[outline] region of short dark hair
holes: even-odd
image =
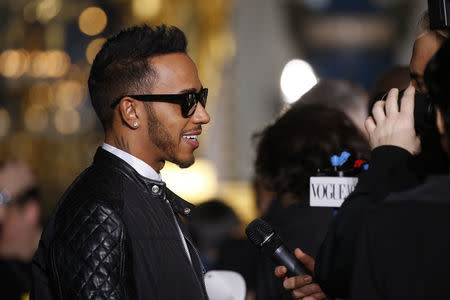
[[[113,101],[126,94],[139,93],[144,89],[149,90],[155,82],[157,75],[149,63],[149,58],[161,55],[175,53],[186,53],[187,41],[183,32],[177,27],[164,25],[152,27],[145,25],[129,28],[108,39],[103,46],[97,55],[92,65],[88,82],[89,90],[92,104],[105,130],[109,129],[112,125],[113,119],[113,109],[110,107]]]
[[[262,183],[267,189],[275,192],[278,197],[291,194],[300,202],[307,197],[309,189],[309,177],[315,175],[318,168],[323,168],[330,165],[330,157],[334,154],[339,154],[344,150],[349,152],[356,158],[367,158],[370,152],[368,143],[350,119],[342,111],[319,105],[297,105],[292,107],[275,122],[267,127],[257,137],[257,154],[255,165],[256,180]]]

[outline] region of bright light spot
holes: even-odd
[[[84,10],[80,15],[78,21],[79,27],[82,32],[90,36],[94,36],[102,32],[105,28],[107,24],[107,16],[105,12],[101,8],[97,7],[89,7]]]
[[[62,3],[61,0],[41,0],[37,6],[36,9],[36,18],[42,23],[46,23],[56,16],[57,16],[60,11],[62,7]]]
[[[300,97],[311,89],[318,81],[311,66],[307,62],[297,59],[295,59],[288,62],[284,68],[281,76],[280,83],[281,89],[285,98],[286,102],[291,103],[297,101]]]
[[[46,110],[42,106],[38,105],[32,105],[32,106],[28,108],[25,112],[24,117],[25,127],[26,127],[28,131],[35,132],[41,132],[47,127],[48,121],[48,114]]]
[[[105,38],[98,38],[100,39],[96,39],[90,42],[86,50],[86,57],[89,63],[92,64],[97,54],[101,49],[106,40]]]
[[[0,138],[4,137],[8,134],[10,127],[10,117],[8,112],[4,109],[0,108]]]
[[[3,76],[13,78],[18,78],[24,74],[28,68],[30,61],[28,53],[24,50],[5,50],[0,56],[0,72]]]
[[[65,75],[68,71],[70,67],[71,63],[70,57],[69,56],[66,52],[58,50],[52,50],[47,52],[46,61],[47,68],[47,72],[46,76],[49,77],[61,77]]]
[[[188,201],[194,203],[198,203],[215,196],[218,184],[217,179],[217,171],[210,161],[203,159],[196,159],[196,162],[190,168],[182,169],[172,163],[166,162],[165,166],[161,172],[163,179],[174,192]]]
[[[161,9],[161,0],[133,0],[132,7],[133,14],[137,17],[141,19],[148,19],[154,17],[158,14]]]
[[[79,106],[85,99],[85,92],[82,85],[78,81],[72,80],[64,80],[62,81],[58,81],[54,86],[55,101],[57,106],[61,108],[75,108]]]
[[[66,52],[58,50],[52,50],[48,51],[33,51],[31,54],[31,66],[29,69],[28,74],[33,77],[51,77],[55,78],[64,76],[68,71],[70,67],[71,63],[70,58]]]
[[[60,133],[65,135],[68,134],[72,134],[79,130],[80,126],[80,117],[78,111],[72,108],[68,108],[66,109],[60,108],[62,109],[58,109],[55,113],[54,119],[55,127]]]

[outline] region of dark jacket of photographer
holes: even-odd
[[[95,156],[93,165],[82,173],[63,196],[51,217],[48,225],[42,236],[37,252],[33,260],[33,286],[31,299],[207,299],[203,281],[203,268],[177,213],[188,216],[193,206],[180,198],[166,188],[164,183],[148,179],[140,175],[127,163],[114,155],[100,148]],[[174,220],[176,219],[187,241],[192,264],[186,253]]]
[[[359,181],[354,191],[344,202],[330,228],[316,258],[315,269],[315,278],[326,294],[334,297],[345,298],[349,297],[350,292],[354,259],[356,255],[358,238],[361,227],[365,218],[372,210],[376,209],[389,193],[403,191],[416,186],[420,183],[413,168],[413,156],[407,151],[401,148],[393,146],[381,146],[372,151],[369,171],[360,176]]]

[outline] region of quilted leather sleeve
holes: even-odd
[[[127,266],[130,260],[127,254],[127,236],[123,222],[115,209],[101,202],[87,201],[75,215],[70,217],[70,221],[63,220],[59,226],[59,232],[51,248],[50,255],[55,285],[55,290],[58,299],[130,299],[131,289],[129,281]]]

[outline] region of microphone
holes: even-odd
[[[280,237],[267,222],[261,219],[257,218],[248,225],[246,229],[246,234],[249,240],[267,256],[271,258],[276,264],[286,266],[288,277],[299,275],[312,275],[292,254],[283,243]]]

